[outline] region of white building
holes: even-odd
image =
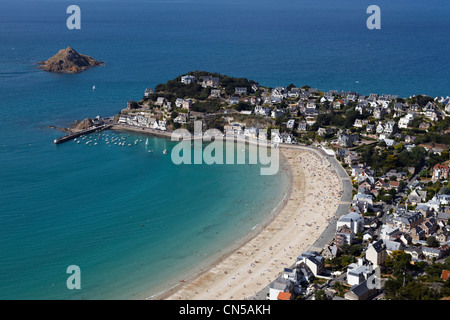
[[[337,222],[337,229],[345,225],[351,229],[352,229],[355,234],[356,234],[363,231],[364,227],[364,218],[360,214],[353,212],[351,212],[346,215],[342,216]]]
[[[316,276],[322,272],[324,267],[325,261],[325,260],[321,255],[316,252],[303,252],[298,258],[297,256],[297,260],[296,264],[298,265],[303,262],[307,266],[308,266],[315,276]]]
[[[416,114],[412,113],[408,113],[408,114],[401,118],[400,118],[398,123],[398,127],[402,129],[406,129],[412,122],[416,116]]]
[[[393,226],[383,225],[382,225],[380,233],[380,238],[384,240],[388,240],[395,239],[399,234],[400,236],[400,232],[399,228]]]
[[[372,263],[363,258],[359,258],[356,263],[353,263],[347,266],[347,283],[350,285],[358,285],[369,278],[373,273],[373,267]]]
[[[181,83],[185,84],[189,84],[194,83],[196,82],[196,78],[194,76],[190,75],[186,75],[181,77]]]
[[[387,255],[386,251],[386,247],[383,241],[384,240],[379,240],[368,246],[368,247],[365,254],[365,258],[373,264],[374,267],[379,266],[383,264],[386,259]]]
[[[245,128],[244,131],[244,136],[250,139],[257,139],[259,134],[259,129],[255,127],[251,127],[249,128]]]

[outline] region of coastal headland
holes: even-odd
[[[432,213],[438,200],[441,205],[448,205],[448,161],[450,97],[433,97],[418,95],[403,98],[396,95],[372,94],[365,96],[355,92],[331,90],[326,93],[308,86],[297,87],[293,84],[286,87],[266,88],[253,81],[204,72],[195,71],[145,90],[143,99],[137,102],[129,100],[126,107],[108,121],[114,130],[126,130],[168,138],[179,129],[195,142],[204,135],[195,135],[196,121],[202,121],[202,132],[208,137],[234,137],[237,142],[279,145],[283,170],[289,170],[291,180],[283,200],[266,220],[258,224],[243,238],[204,260],[203,266],[193,270],[183,270],[155,294],[149,290],[142,298],[176,300],[217,300],[266,299],[269,285],[275,286],[285,281],[279,276],[290,277],[290,271],[303,253],[349,244],[344,262],[340,258],[335,261],[340,272],[344,272],[348,261],[359,261],[361,254],[373,246],[372,236],[378,237],[382,230],[397,225],[397,219],[413,218],[424,226],[436,224],[440,211]],[[432,260],[431,249],[424,244],[425,235],[414,234],[415,227],[405,231],[404,246],[415,252],[418,243],[423,249],[424,258]],[[350,239],[342,239],[342,227],[337,229],[339,219],[350,212],[359,221],[354,230],[348,226]],[[406,190],[415,188],[422,190],[428,187],[429,197],[413,195],[415,203],[422,203],[429,208],[404,206],[411,199]],[[362,297],[349,286],[344,298],[352,300]],[[312,288],[296,298],[309,299],[313,293],[324,294]],[[365,289],[364,294],[379,295],[382,284],[371,290]],[[443,256],[448,254],[448,246],[445,239],[439,252]],[[365,228],[364,238],[351,241],[352,234],[360,235]],[[373,268],[373,261],[361,261],[369,268]],[[270,299],[274,299],[276,290],[270,290]],[[335,292],[328,291],[327,298],[335,297]],[[324,251],[328,257],[335,255],[332,251]],[[398,240],[392,236],[386,245]],[[283,300],[297,297],[282,295]],[[105,122],[98,117],[97,126]],[[442,224],[449,224],[443,215]],[[336,270],[333,265],[327,275]],[[432,171],[434,179],[427,178]],[[395,297],[397,292],[387,293]],[[337,283],[345,279],[343,275]]]

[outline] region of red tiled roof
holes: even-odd
[[[444,280],[448,280],[450,277],[450,271],[446,270],[443,270],[441,275],[441,279]]]
[[[290,300],[291,296],[291,294],[286,292],[280,292],[277,297],[277,300]]]
[[[434,169],[443,169],[447,171],[449,170],[449,167],[447,165],[437,164],[434,166]]]

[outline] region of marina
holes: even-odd
[[[60,144],[68,141],[73,140],[81,136],[92,133],[100,131],[103,131],[111,128],[113,126],[110,124],[105,124],[103,125],[78,132],[69,134],[64,136],[60,138],[54,139],[54,143],[56,144]]]

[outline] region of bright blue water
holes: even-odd
[[[117,114],[129,99],[140,100],[146,87],[151,87],[191,70],[204,70],[253,79],[267,86],[295,84],[313,86],[322,89],[354,90],[365,94],[372,93],[449,95],[448,72],[450,65],[447,53],[450,45],[449,3],[443,0],[423,1],[315,1],[205,1],[76,1],[82,11],[82,30],[66,29],[66,9],[73,1],[48,1],[2,0],[0,4],[0,102],[2,120],[0,138],[0,299],[94,299],[142,297],[160,284],[179,281],[177,273],[185,271],[245,234],[266,216],[283,196],[284,172],[276,177],[260,177],[258,166],[175,166],[161,154],[165,146],[170,150],[171,143],[160,139],[150,138],[155,153],[147,153],[142,143],[131,147],[108,147],[102,139],[96,147],[72,142],[56,147],[51,141],[62,133],[48,129],[48,125],[67,126],[76,119]],[[34,63],[47,58],[69,45],[81,52],[106,62],[106,66],[92,69],[77,75],[50,74],[36,69]],[[67,265],[78,264],[82,271],[82,291],[70,291],[65,287]],[[382,30],[366,29],[366,9],[372,3],[382,8]],[[144,138],[132,134],[127,141]],[[90,90],[95,83],[97,91]]]

